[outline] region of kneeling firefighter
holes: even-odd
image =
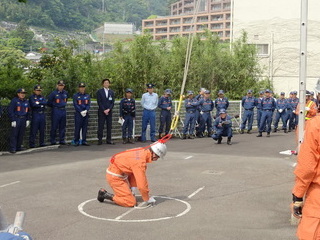
[[[146,148],[137,148],[128,150],[117,154],[112,157],[110,161],[110,164],[106,171],[106,179],[110,186],[113,190],[114,194],[109,193],[104,189],[99,189],[97,200],[103,202],[105,199],[113,201],[118,205],[125,207],[132,207],[136,205],[136,199],[134,195],[134,191],[137,187],[140,192],[143,200],[149,204],[153,204],[157,201],[152,197],[150,197],[149,192],[148,183],[146,175],[147,163],[158,160],[158,158],[163,158],[167,152],[167,148],[165,144],[159,141]]]

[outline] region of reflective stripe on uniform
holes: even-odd
[[[127,179],[128,177],[128,175],[123,175],[117,174],[112,172],[107,169],[106,168],[106,173],[110,174],[110,175],[118,177],[123,179]]]

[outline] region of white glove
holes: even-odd
[[[280,109],[278,110],[280,114],[281,113],[283,112],[283,109]]]
[[[30,124],[30,120],[27,120],[26,122],[26,126],[27,128]]]
[[[308,111],[311,109],[309,107],[305,107],[305,110]]]
[[[83,110],[85,111],[80,112],[83,118],[84,117],[85,117],[87,113],[87,110]]]
[[[200,111],[200,114],[203,115],[203,111]]]
[[[156,203],[156,199],[155,201],[154,197],[150,197],[148,201],[147,202],[148,206],[149,204],[154,205]]]
[[[15,128],[16,126],[16,121],[12,121],[11,124],[11,126]]]

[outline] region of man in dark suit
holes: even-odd
[[[114,144],[111,139],[112,117],[112,110],[114,106],[115,96],[114,97],[114,92],[110,89],[109,88],[110,84],[110,80],[108,79],[103,79],[102,82],[103,88],[99,89],[97,92],[97,102],[99,107],[98,110],[98,145],[102,144],[103,133],[105,122],[107,123],[107,128],[106,143],[109,144]]]

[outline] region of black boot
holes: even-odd
[[[134,140],[130,137],[128,139],[128,143],[133,144],[134,144]]]
[[[240,134],[244,134],[244,129],[241,129]]]
[[[262,137],[262,132],[258,132],[260,133],[256,136],[258,137]]]
[[[105,189],[101,188],[98,193],[98,195],[97,199],[99,202],[103,202],[104,200],[105,199],[113,201],[114,194],[108,193]]]
[[[159,133],[158,139],[161,139],[162,137],[162,133]]]
[[[193,139],[195,138],[191,135],[188,135],[188,139]]]
[[[222,138],[221,136],[218,140],[217,144],[221,144],[222,140]]]
[[[267,132],[267,136],[265,137],[270,137],[270,132]]]
[[[249,130],[248,129],[247,134],[251,134],[251,131]]]
[[[274,128],[273,132],[276,133],[277,132],[277,128]]]
[[[227,142],[228,145],[232,145],[231,141],[231,137],[228,137]]]
[[[287,133],[287,129],[284,129],[284,133]]]
[[[128,142],[127,138],[123,138],[123,144],[129,143]]]
[[[186,133],[185,135],[184,133],[182,139],[187,139]]]

